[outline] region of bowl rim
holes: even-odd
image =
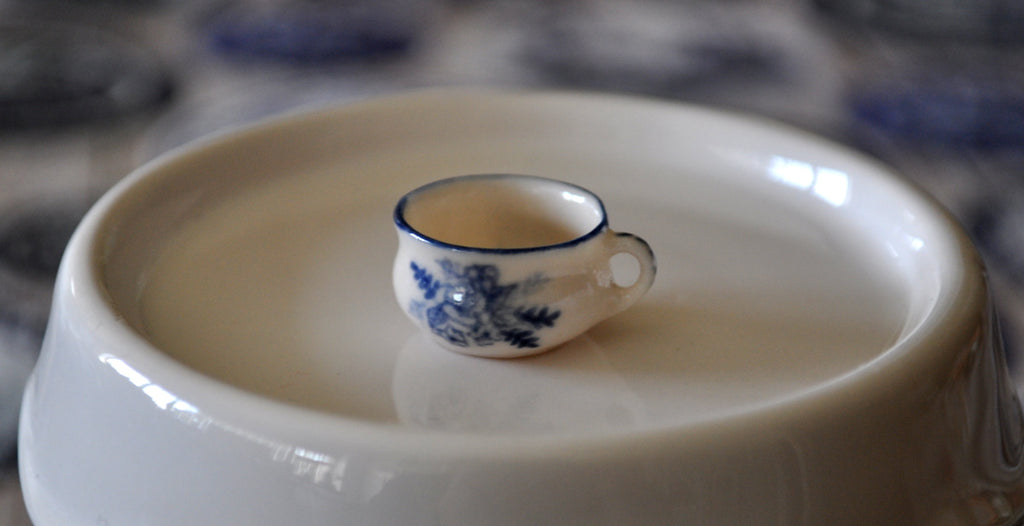
[[[294,441],[317,444],[324,449],[354,442],[376,450],[414,450],[439,458],[498,458],[547,457],[571,451],[574,456],[622,454],[630,455],[639,440],[652,445],[678,443],[679,437],[721,436],[737,426],[768,426],[811,414],[828,415],[852,403],[861,406],[879,402],[869,394],[890,392],[893,382],[921,382],[908,362],[933,369],[952,364],[986,312],[989,301],[983,263],[959,223],[934,198],[866,155],[807,132],[764,118],[683,103],[633,96],[567,91],[476,88],[432,88],[373,98],[366,101],[306,108],[222,131],[174,148],[140,166],[105,194],[84,217],[67,247],[57,279],[58,293],[76,304],[83,323],[96,328],[95,336],[117,351],[112,357],[172,392],[189,393],[183,399],[215,423],[268,430]],[[862,366],[794,395],[686,424],[590,434],[506,435],[421,430],[394,423],[370,422],[286,403],[224,383],[180,363],[149,342],[118,314],[112,298],[104,286],[104,265],[108,250],[106,233],[115,227],[122,206],[171,172],[177,163],[229,143],[243,141],[317,121],[341,119],[356,112],[395,111],[466,98],[479,102],[502,101],[523,105],[539,101],[564,103],[630,105],[655,108],[785,136],[875,170],[865,176],[885,181],[917,200],[917,210],[943,234],[948,267],[943,276],[944,286],[919,324],[887,349]],[[843,393],[853,390],[870,395],[856,400]]]

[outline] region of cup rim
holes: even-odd
[[[501,255],[510,255],[543,252],[577,246],[595,237],[608,228],[609,224],[606,209],[600,197],[593,192],[576,184],[547,177],[527,174],[498,173],[490,174],[482,173],[456,176],[434,181],[421,186],[403,195],[394,208],[393,220],[397,229],[417,240],[438,248],[460,252]],[[553,244],[511,248],[494,248],[463,245],[447,242],[428,235],[411,225],[406,218],[406,209],[412,199],[425,193],[444,186],[478,180],[500,180],[503,179],[530,180],[545,184],[571,188],[592,198],[600,215],[600,220],[592,229],[567,241]]]
[[[69,243],[57,282],[62,294],[79,304],[83,323],[95,328],[95,338],[107,341],[123,361],[173,392],[181,392],[203,412],[232,425],[272,428],[281,435],[316,444],[331,444],[338,440],[370,445],[375,449],[414,448],[424,454],[504,458],[511,454],[546,457],[571,449],[577,455],[631,452],[637,441],[676,442],[679,436],[714,436],[735,426],[774,425],[810,411],[824,415],[849,402],[848,389],[880,397],[892,382],[921,382],[920,374],[909,374],[906,365],[896,375],[883,367],[893,360],[912,361],[935,369],[955,359],[950,353],[961,348],[960,341],[949,341],[952,333],[968,338],[977,321],[967,313],[981,315],[988,298],[982,262],[957,222],[936,201],[910,182],[897,179],[888,169],[870,160],[874,178],[882,178],[914,196],[929,216],[924,219],[942,228],[951,257],[947,291],[916,328],[863,366],[791,397],[681,426],[635,429],[615,433],[525,436],[451,432],[440,433],[342,416],[302,407],[248,391],[207,376],[175,360],[143,336],[120,315],[106,287],[103,274],[109,231],[117,228],[118,215],[123,215],[127,202],[153,192],[153,188],[193,157],[226,144],[302,126],[311,120],[324,122],[352,112],[380,111],[392,105],[398,111],[465,96],[476,101],[515,101],[519,104],[540,100],[594,104],[623,104],[681,112],[707,119],[726,120],[736,125],[773,131],[808,142],[846,159],[866,160],[853,150],[775,122],[724,111],[628,96],[537,91],[526,93],[505,90],[449,89],[409,93],[327,109],[308,109],[206,137],[167,152],[141,166],[102,197],[84,219]],[[876,403],[872,400],[856,400],[857,405]],[[865,390],[864,382],[878,388]],[[945,352],[926,352],[939,347]]]

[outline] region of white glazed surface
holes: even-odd
[[[23,403],[20,458],[26,503],[36,524],[659,524],[1001,524],[1019,515],[1022,501],[1020,415],[992,329],[982,268],[962,233],[929,201],[873,163],[824,142],[777,126],[679,105],[584,95],[441,92],[414,95],[295,116],[172,154],[144,167],[105,197],[83,222],[64,258],[45,348]],[[617,228],[643,233],[659,253],[659,281],[638,305],[554,352],[526,360],[497,362],[436,351],[422,343],[394,303],[388,283],[394,240],[388,213],[402,190],[450,175],[483,172],[536,173],[576,182],[603,196]],[[186,260],[196,273],[174,273]]]

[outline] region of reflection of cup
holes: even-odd
[[[596,432],[640,425],[645,417],[644,402],[605,356],[602,347],[585,334],[566,343],[555,353],[549,353],[526,360],[485,360],[447,352],[432,343],[423,332],[409,339],[397,357],[392,386],[392,394],[399,422],[414,427],[439,431],[506,434],[524,434],[574,432]]]
[[[442,346],[461,353],[492,357],[513,357],[535,354],[574,338],[598,322],[630,306],[652,286],[656,268],[652,250],[641,238],[610,230],[602,202],[596,195],[575,185],[540,177],[516,175],[474,175],[444,179],[419,188],[402,197],[393,214],[400,241],[393,271],[396,298],[410,319],[431,333]],[[629,285],[620,284],[612,272],[612,257],[622,253],[632,256],[639,264],[639,276]]]

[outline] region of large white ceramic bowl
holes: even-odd
[[[288,116],[174,151],[139,169],[100,201],[75,233],[63,261],[43,353],[25,395],[20,432],[20,468],[28,510],[38,526],[256,524],[446,525],[601,524],[987,525],[1016,523],[1024,510],[1021,415],[995,335],[983,267],[958,226],[929,199],[873,161],[817,138],[770,123],[664,102],[580,94],[441,91],[420,93]],[[488,360],[449,353],[422,341],[391,298],[390,265],[396,244],[389,215],[398,196],[426,182],[454,175],[487,172],[536,174],[581,184],[602,196],[615,226],[647,238],[659,258],[659,279],[639,303],[557,350],[524,360]]]

